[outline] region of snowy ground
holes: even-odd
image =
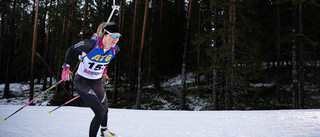
[[[110,109],[109,118],[109,128],[112,132],[116,133],[121,137],[210,137],[301,137],[313,137],[320,136],[320,110],[288,110],[266,111],[180,111],[148,110],[111,109]],[[15,137],[19,136],[28,137],[87,137],[89,124],[93,115],[92,111],[88,108],[82,107],[73,107],[69,106],[63,107],[49,114],[46,112],[55,108],[55,106],[28,106],[5,121],[0,123],[0,137]],[[0,105],[0,117],[5,118],[20,108],[22,105]]]
[[[109,112],[109,128],[112,132],[116,133],[121,137],[215,137],[320,137],[320,109],[306,110],[283,110],[261,111],[180,111],[158,110],[143,110],[121,109],[115,109],[111,108]],[[5,121],[0,121],[0,137],[16,137],[20,136],[27,137],[87,137],[90,123],[94,113],[88,108],[84,107],[77,107],[65,106],[49,114],[47,112],[57,107],[55,106],[47,106],[50,99],[53,94],[50,91],[34,101],[35,106],[27,106],[17,113]],[[11,94],[16,97],[5,99],[0,99],[0,118],[6,118],[24,105],[29,102],[29,84],[12,83],[10,87]],[[164,86],[171,87],[179,83],[179,78],[164,83]],[[34,97],[38,96],[41,92],[41,85],[35,85],[35,90]],[[196,99],[199,103],[194,108],[200,108],[207,104]],[[0,97],[2,97],[4,88],[4,84],[0,84]]]

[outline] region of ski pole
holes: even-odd
[[[35,98],[29,102],[19,109],[10,115],[6,118],[3,118],[3,121],[7,120],[9,118],[24,108],[30,104],[35,100],[42,96],[42,95],[48,91],[53,88],[57,85],[61,83],[63,80],[60,80],[60,81],[49,88],[43,92]]]
[[[36,55],[41,61],[47,69],[52,75],[55,79],[59,79],[51,69],[48,65],[43,59],[40,54],[36,52]],[[69,97],[74,97],[70,95],[72,94],[70,93],[69,92],[62,83],[62,86],[60,87],[62,87],[64,92],[65,92]],[[79,106],[80,106],[77,102],[75,103]],[[74,69],[72,72],[73,72],[76,70]],[[78,61],[78,63],[77,66],[79,63]]]
[[[49,114],[63,106],[73,101],[79,97],[81,96],[79,95],[75,97],[61,105],[50,111],[48,111],[48,115]],[[103,86],[109,84],[107,83],[111,80],[109,79],[107,79],[107,80],[103,85]]]
[[[61,107],[71,102],[81,96],[79,95],[77,96],[63,104],[54,109],[50,111],[48,111],[49,114]]]

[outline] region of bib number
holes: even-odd
[[[92,69],[96,71],[102,70],[107,67],[107,64],[103,64],[105,65],[92,62],[87,63],[89,64],[89,69]]]

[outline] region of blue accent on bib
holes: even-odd
[[[98,41],[95,46],[94,48],[88,56],[87,54],[87,58],[91,61],[93,61],[99,63],[105,63],[107,64],[114,58],[115,54],[115,50],[117,50],[117,46],[116,44],[113,50],[110,50],[105,53],[104,52],[102,48],[100,46],[101,40]],[[94,38],[93,40],[95,40]]]

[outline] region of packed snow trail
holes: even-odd
[[[156,110],[141,110],[119,109],[110,109],[109,114],[109,120],[108,124],[110,131],[115,133],[122,137],[211,137],[289,137],[301,137],[320,136],[320,110],[316,109],[312,110],[283,110],[261,111],[178,111]],[[90,123],[94,113],[87,107],[76,107],[66,106],[62,107],[50,114],[46,112],[55,108],[57,106],[28,106],[7,120],[0,123],[0,137],[16,137],[20,136],[27,137],[87,137]],[[21,107],[21,105],[0,105],[0,118],[6,117]]]

